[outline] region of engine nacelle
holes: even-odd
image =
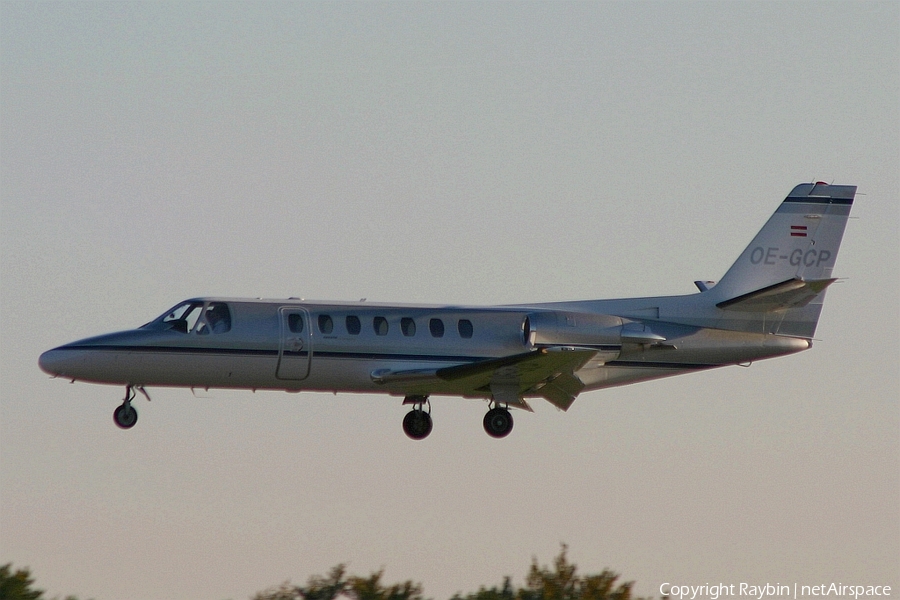
[[[559,311],[543,311],[529,314],[523,319],[523,336],[525,345],[529,348],[545,346],[605,347],[619,347],[622,342],[623,318],[607,315]]]

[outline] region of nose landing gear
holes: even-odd
[[[138,414],[135,408],[130,405],[130,403],[123,403],[114,410],[113,416],[115,424],[122,429],[129,429],[135,425],[138,418]]]
[[[115,424],[122,429],[130,429],[135,425],[138,419],[138,414],[135,408],[131,405],[131,401],[136,397],[135,389],[141,392],[149,401],[151,399],[142,386],[132,386],[130,385],[126,387],[126,394],[122,404],[114,410],[113,417]]]
[[[414,408],[403,418],[403,429],[407,436],[414,440],[420,440],[426,438],[432,431],[433,423],[430,414],[430,403],[427,396],[407,396],[404,400],[403,404],[413,404]],[[426,403],[428,407],[427,412],[423,409]]]

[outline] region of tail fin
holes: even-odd
[[[794,188],[750,244],[717,284],[706,293],[724,313],[718,326],[727,329],[751,330],[810,338],[814,335],[826,288],[834,281],[831,276],[857,187],[819,183],[799,184]]]

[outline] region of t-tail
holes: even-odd
[[[759,331],[775,334],[810,338],[814,336],[826,289],[833,282],[832,273],[857,187],[819,183],[798,184],[791,192],[741,255],[716,285],[701,295],[707,302],[712,301],[718,310],[717,328],[745,331]]]

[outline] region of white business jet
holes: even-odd
[[[487,434],[500,439],[510,433],[513,423],[509,408],[530,409],[528,402],[539,397],[566,411],[581,392],[790,354],[810,348],[835,261],[857,187],[819,183],[797,185],[718,283],[696,281],[699,292],[690,295],[481,307],[269,300],[208,298],[186,300],[144,326],[63,345],[42,354],[38,363],[46,373],[72,381],[125,385],[125,400],[114,412],[114,422],[124,430],[135,425],[138,414],[131,402],[149,386],[383,393],[401,397],[412,409],[403,420],[403,430],[412,439],[424,439],[432,430],[430,395],[444,395],[486,399],[490,407],[483,421]]]

